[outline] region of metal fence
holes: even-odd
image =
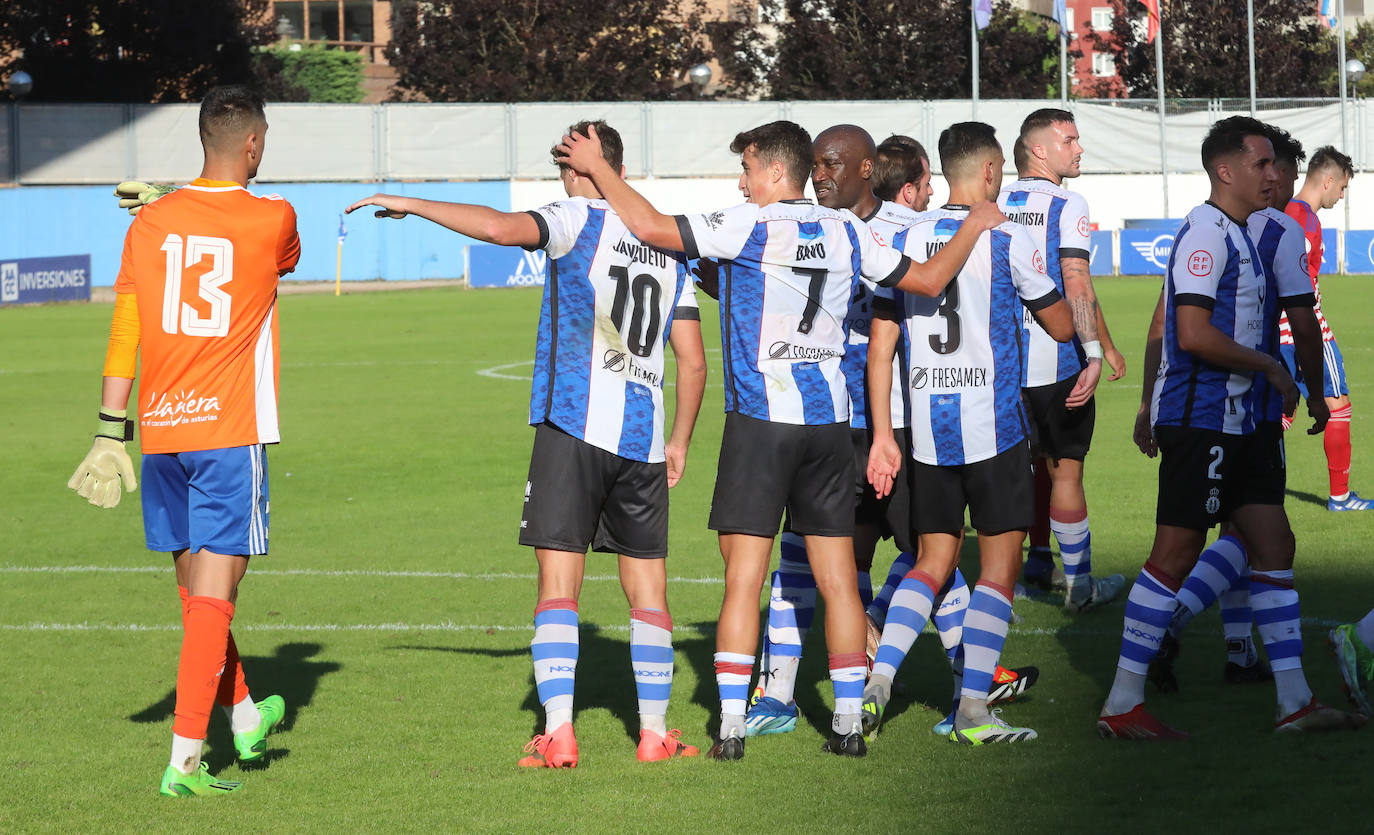
[[[571,122],[603,118],[619,130],[626,144],[626,164],[632,176],[671,177],[735,176],[739,163],[727,147],[736,132],[777,119],[792,119],[813,132],[837,123],[853,123],[865,127],[879,140],[892,133],[911,135],[933,150],[940,131],[953,122],[974,118],[994,124],[1004,141],[1015,135],[1024,116],[1035,108],[1058,105],[1055,100],[949,100],[941,101],[560,103],[508,104],[270,104],[267,163],[257,179],[261,182],[538,179],[554,176],[549,151]],[[197,175],[202,161],[197,136],[197,104],[9,104],[0,125],[0,175],[19,185],[106,183],[120,180],[185,181]],[[1092,174],[1161,172],[1158,112],[1153,100],[1071,100],[1087,150],[1082,171]],[[1340,103],[1331,99],[1260,100],[1260,117],[1284,127],[1310,147],[1327,144],[1347,146],[1358,167],[1365,167],[1370,115],[1365,100],[1351,100],[1347,114],[1351,143],[1341,142]],[[1168,171],[1200,172],[1199,146],[1207,127],[1218,118],[1248,112],[1248,100],[1173,100],[1166,105]]]

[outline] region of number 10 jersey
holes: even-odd
[[[547,423],[595,447],[637,462],[664,462],[664,351],[674,319],[700,319],[685,256],[648,246],[635,238],[603,199],[568,198],[529,212],[539,226],[540,240],[534,249],[543,249],[550,258],[548,279],[544,288],[537,339],[530,408],[530,425]]]
[[[1021,401],[1023,357],[1023,309],[1040,310],[1062,298],[1045,270],[1044,260],[1029,233],[1019,225],[1006,223],[980,236],[963,267],[937,299],[899,292],[895,317],[902,327],[907,354],[910,393],[912,454],[918,462],[940,466],[954,466],[986,460],[1013,447],[1027,436]],[[893,246],[924,263],[953,238],[967,214],[967,209],[948,207],[922,214],[921,219],[893,237]],[[893,319],[892,310],[877,312]]]

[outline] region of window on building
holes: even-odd
[[[1092,55],[1092,71],[1094,76],[1103,77],[1108,77],[1116,75],[1116,71],[1115,58],[1113,54],[1105,52],[1094,52]]]
[[[1065,27],[1069,39],[1075,38],[1075,10],[1072,8],[1065,8],[1066,15],[1065,20]]]
[[[1091,25],[1093,30],[1098,31],[1109,31],[1112,27],[1114,13],[1112,7],[1094,7],[1091,11]]]
[[[292,40],[323,41],[370,42],[374,41],[373,0],[276,0],[274,7],[276,18],[276,33],[280,38]]]

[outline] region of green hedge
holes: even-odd
[[[364,93],[362,88],[363,62],[361,54],[322,46],[302,46],[298,50],[279,45],[262,51],[259,70],[266,70],[268,75],[280,74],[278,81],[284,92],[290,90],[282,99],[326,103],[355,103],[362,100]]]

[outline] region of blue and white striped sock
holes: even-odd
[[[1127,712],[1144,701],[1144,686],[1149,665],[1158,653],[1161,642],[1177,605],[1175,588],[1178,583],[1147,564],[1142,569],[1131,589],[1126,603],[1121,648],[1117,666],[1117,674],[1103,710],[1103,715],[1115,715]]]
[[[1197,563],[1184,582],[1176,597],[1180,609],[1176,611],[1169,629],[1177,637],[1192,619],[1214,603],[1228,590],[1236,587],[1238,578],[1247,568],[1247,555],[1243,544],[1233,536],[1227,535],[1221,537],[1202,552]]]
[[[781,554],[779,568],[773,575],[768,614],[767,640],[769,669],[761,672],[766,673],[765,696],[787,703],[793,700],[796,677],[805,638],[814,620],[817,590],[807,557],[803,537],[785,531],[781,538]]]
[[[672,642],[672,620],[668,613],[660,610],[631,608],[630,653],[637,695],[641,730],[649,730],[661,735],[666,734],[666,713],[671,693],[674,668],[674,658]]]
[[[1051,508],[1049,514],[1049,526],[1059,545],[1066,581],[1071,592],[1075,588],[1084,586],[1091,578],[1091,538],[1086,508],[1080,511],[1062,511]]]
[[[1303,642],[1301,633],[1299,596],[1294,587],[1292,569],[1275,571],[1251,570],[1250,603],[1256,628],[1265,647],[1275,679],[1281,713],[1288,715],[1306,706],[1313,698],[1302,669]]]
[[[536,607],[534,620],[535,630],[531,646],[537,695],[546,713],[545,733],[551,733],[564,724],[572,721],[574,684],[579,650],[579,621],[576,600],[569,598],[557,598],[544,601]]]
[[[1259,660],[1253,638],[1254,623],[1250,603],[1250,592],[1251,570],[1246,564],[1239,573],[1233,586],[1218,598],[1229,662],[1246,667],[1253,665]]]
[[[877,625],[881,629],[885,622],[891,599],[901,581],[915,565],[915,555],[908,552],[900,552],[891,567],[884,584],[874,597],[872,602],[867,608],[867,613]]]
[[[752,655],[717,651],[714,656],[714,665],[721,707],[721,738],[728,737],[732,731],[741,739],[745,739],[745,719],[750,677],[755,659]]]
[[[932,623],[936,630],[950,662],[954,688],[953,703],[957,710],[962,687],[964,667],[962,646],[964,618],[970,601],[970,592],[965,578],[957,566],[936,600]]]
[[[882,677],[890,683],[930,616],[938,586],[936,580],[924,571],[912,569],[901,582],[893,596],[884,628],[880,645],[876,653],[872,673],[874,677]]]
[[[862,652],[849,654],[830,654],[828,658],[830,675],[832,682],[835,708],[832,720],[832,730],[837,733],[847,734],[860,724],[863,695],[867,665],[866,655]]]
[[[965,668],[961,693],[962,698],[986,702],[1009,628],[1012,594],[1010,589],[985,581],[980,581],[974,586],[964,618],[963,631],[963,647]]]

